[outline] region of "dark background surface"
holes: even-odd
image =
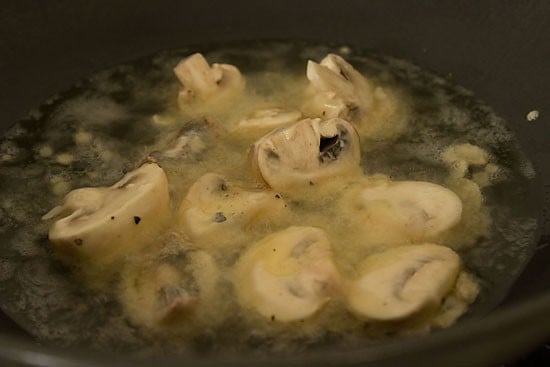
[[[0,5],[0,126],[3,130],[54,93],[67,88],[79,79],[96,71],[160,50],[204,42],[267,39],[294,39],[355,45],[411,60],[422,66],[448,76],[477,94],[508,120],[534,164],[541,184],[541,233],[533,260],[504,303],[509,306],[532,299],[544,292],[548,293],[550,281],[550,150],[548,142],[550,134],[550,88],[549,71],[550,49],[550,1],[449,1],[280,1],[276,2],[256,1],[93,1],[41,0],[3,1]],[[526,360],[506,365],[550,365],[547,348],[541,347]],[[17,333],[16,328],[9,320],[0,318],[0,330]],[[535,109],[541,112],[538,120],[527,123],[525,115]]]

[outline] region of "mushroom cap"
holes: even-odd
[[[369,241],[373,241],[382,244],[391,244],[416,243],[439,238],[459,223],[462,217],[462,201],[454,192],[442,186],[433,183],[420,181],[368,181],[345,194],[340,205],[353,220],[361,222],[365,238]]]
[[[312,61],[308,61],[306,75],[314,92],[313,106],[319,115],[330,117],[338,117],[343,118],[353,123],[360,123],[365,112],[372,107],[374,98],[374,89],[361,73],[356,70],[346,61],[341,57],[335,54],[329,54],[319,63]]]
[[[56,252],[69,261],[78,260],[90,262],[95,266],[104,267],[123,258],[129,253],[139,248],[149,241],[154,233],[169,220],[171,210],[167,179],[163,170],[157,164],[147,163],[125,175],[121,180],[110,187],[84,188],[74,190],[67,194],[60,205],[47,214],[44,218],[60,217],[50,227],[49,238]]]
[[[178,220],[187,235],[196,243],[223,247],[228,245],[242,242],[251,234],[289,219],[290,212],[283,198],[277,193],[269,189],[253,187],[248,187],[241,183],[228,181],[224,176],[214,173],[207,173],[201,177],[191,186],[178,211]]]
[[[343,58],[335,54],[329,54],[319,63],[310,60],[307,65],[306,75],[309,81],[308,96],[302,108],[306,115],[327,118],[340,117],[352,123],[362,137],[378,140],[384,140],[396,137],[406,126],[409,114],[407,104],[403,98],[397,99],[394,94],[399,92],[394,89],[376,85],[365,77]]]
[[[409,317],[423,310],[439,306],[442,300],[454,287],[460,268],[460,258],[455,252],[446,247],[433,244],[423,244],[393,248],[384,252],[369,256],[360,266],[358,271],[359,275],[348,284],[347,295],[347,301],[351,311],[363,318],[380,321],[401,320]]]
[[[178,97],[178,102],[180,109],[185,110],[196,104],[215,101],[223,97],[228,97],[237,95],[244,90],[245,81],[240,72],[235,66],[227,64],[219,64],[215,63],[210,66],[202,54],[196,53],[180,61],[174,69],[174,72],[181,83],[181,87]]]
[[[234,283],[240,303],[245,307],[252,309],[271,321],[288,322],[302,320],[312,316],[322,308],[331,298],[331,294],[336,290],[339,279],[338,272],[333,262],[331,246],[328,238],[322,229],[311,227],[290,227],[284,230],[269,235],[253,245],[242,255],[235,268]]]

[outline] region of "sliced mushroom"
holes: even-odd
[[[128,315],[133,322],[152,328],[166,325],[172,327],[178,323],[190,321],[190,317],[203,309],[207,309],[216,296],[219,277],[219,271],[212,257],[204,251],[200,250],[185,242],[178,235],[172,235],[169,239],[173,246],[175,242],[179,242],[179,248],[169,250],[169,253],[162,253],[160,258],[153,261],[147,261],[143,264],[132,267],[123,276],[121,299]]]
[[[181,88],[178,97],[178,102],[181,109],[184,110],[191,105],[202,102],[240,93],[244,88],[245,82],[239,71],[235,66],[227,64],[213,64],[210,67],[203,55],[199,53],[195,53],[179,62],[174,71],[181,84]]]
[[[252,165],[266,183],[276,190],[289,192],[296,188],[307,187],[334,178],[345,176],[352,176],[362,173],[359,165],[360,157],[359,139],[355,130],[348,122],[337,118],[324,121],[317,119],[305,119],[288,127],[275,130],[254,143],[251,149],[251,155]]]
[[[442,186],[428,182],[414,181],[401,181],[395,182],[380,180],[362,185],[359,189],[351,190],[342,202],[351,212],[350,217],[361,222],[365,233],[365,240],[387,244],[423,241],[436,238],[455,226],[461,219],[462,213],[462,203],[459,197],[452,191]]]
[[[49,238],[54,248],[60,255],[68,260],[80,260],[90,262],[104,270],[114,262],[126,256],[151,240],[151,236],[170,218],[170,203],[167,179],[163,170],[156,164],[148,163],[129,173],[111,187],[83,188],[72,191],[66,195],[61,204],[53,209],[42,218],[46,220],[58,217],[49,230]]]
[[[255,134],[259,135],[264,134],[276,128],[278,128],[297,122],[302,117],[302,113],[300,111],[292,110],[288,111],[277,108],[273,108],[269,109],[264,109],[256,111],[246,118],[239,121],[235,130],[235,133],[248,135]]]
[[[319,63],[312,61],[308,62],[306,75],[310,82],[309,93],[310,97],[302,108],[307,115],[325,118],[340,117],[352,123],[361,135],[375,140],[392,138],[399,134],[406,126],[406,107],[403,101],[399,102],[394,98],[392,90],[374,85],[340,56],[333,54],[329,54]]]
[[[327,118],[338,117],[355,122],[360,121],[363,113],[371,107],[373,103],[373,93],[374,89],[365,78],[340,56],[333,54],[328,54],[319,64],[313,61],[308,61],[306,75],[315,91],[314,102],[315,106],[318,110],[318,116],[323,116]]]
[[[337,286],[339,276],[332,259],[332,252],[330,242],[323,230],[312,227],[290,227],[284,230],[267,236],[252,246],[239,260],[236,266],[234,283],[240,303],[245,307],[251,308],[271,321],[287,322],[303,320],[317,313],[330,299]]]
[[[268,189],[248,187],[241,183],[228,181],[225,177],[214,173],[208,173],[199,178],[190,188],[187,195],[181,204],[178,214],[180,223],[192,241],[202,244],[223,246],[241,241],[249,234],[263,230],[267,227],[276,225],[289,219],[290,212],[280,194]]]
[[[431,244],[396,247],[381,253],[369,256],[362,264],[359,269],[359,276],[350,282],[347,291],[347,300],[350,308],[355,314],[368,319],[380,321],[401,320],[412,316],[422,311],[439,306],[442,300],[454,287],[460,268],[460,258],[456,253],[447,247]]]

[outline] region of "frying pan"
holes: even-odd
[[[304,40],[319,43],[335,43],[370,49],[409,60],[444,75],[476,93],[506,119],[535,168],[537,175],[532,188],[536,196],[539,224],[531,260],[499,306],[486,316],[463,321],[454,327],[422,338],[414,338],[349,350],[320,350],[309,354],[279,357],[243,358],[236,356],[218,356],[167,358],[158,363],[168,366],[185,365],[326,365],[333,366],[448,365],[491,366],[515,358],[550,339],[550,181],[549,106],[550,90],[548,62],[550,58],[550,4],[546,1],[402,1],[287,1],[269,2],[247,1],[125,1],[93,2],[16,0],[4,1],[0,10],[0,121],[2,131],[48,97],[92,73],[157,51],[194,44],[264,39]],[[148,365],[148,361],[134,360],[118,355],[97,355],[85,350],[63,350],[55,346],[39,344],[3,315],[0,319],[0,360],[2,365],[72,366]],[[536,121],[526,121],[526,113],[537,109],[541,114]]]

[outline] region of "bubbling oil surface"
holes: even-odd
[[[374,327],[355,318],[338,302],[324,310],[316,324],[278,325],[246,313],[233,299],[229,273],[232,265],[246,246],[245,240],[231,251],[209,251],[222,271],[221,300],[208,305],[221,317],[214,324],[162,335],[133,323],[125,312],[118,293],[128,271],[103,290],[87,290],[66,266],[55,259],[47,238],[48,224],[39,219],[71,189],[87,186],[108,186],[133,169],[151,152],[165,149],[182,128],[202,117],[208,120],[213,132],[204,154],[191,160],[165,161],[163,167],[168,175],[173,203],[175,208],[192,184],[206,172],[216,172],[236,181],[255,182],[247,161],[248,146],[257,138],[230,133],[237,122],[257,109],[279,107],[299,110],[303,104],[306,86],[305,67],[308,58],[318,61],[330,52],[340,53],[370,80],[389,94],[395,107],[381,133],[362,137],[362,165],[365,173],[395,180],[422,180],[442,184],[453,189],[463,199],[465,222],[445,243],[461,254],[466,268],[481,284],[481,293],[469,316],[485,313],[495,305],[515,279],[528,258],[536,226],[534,214],[521,198],[531,195],[528,188],[535,173],[504,123],[490,108],[463,88],[405,61],[343,47],[333,47],[292,43],[251,43],[198,50],[186,49],[166,52],[100,72],[47,101],[10,129],[0,143],[0,232],[5,240],[0,252],[0,307],[25,329],[40,340],[63,345],[122,350],[139,350],[143,353],[201,351],[292,352],[329,345],[350,345],[363,343],[395,333],[395,327]],[[199,50],[209,61],[235,64],[247,79],[246,97],[196,115],[179,111],[175,103],[179,86],[171,70],[180,59]],[[349,220],[335,208],[333,193],[312,191],[309,197],[290,199],[294,224],[319,226],[326,231],[333,242],[347,246],[335,246],[336,261],[343,274],[352,274],[358,262],[378,247],[365,245],[349,229]],[[451,147],[468,143],[484,148],[496,168],[488,182],[480,167],[470,168],[465,177],[456,177],[441,155]],[[137,264],[155,253],[140,253],[132,256],[127,262]],[[481,187],[482,197],[471,196],[471,186]],[[383,110],[378,117],[387,118]]]

